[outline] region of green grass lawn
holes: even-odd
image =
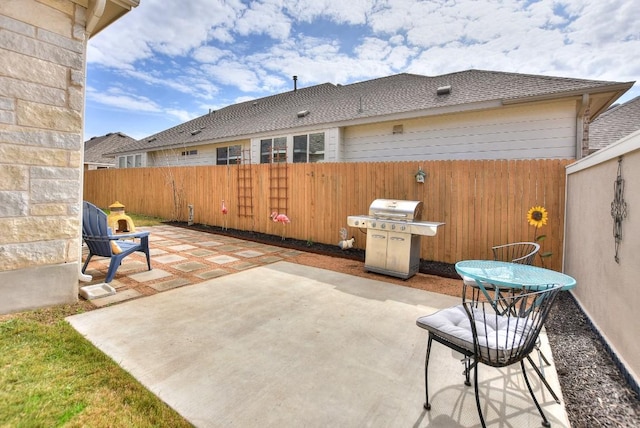
[[[0,316],[0,427],[55,427],[59,426],[76,427],[113,427],[117,426],[138,427],[166,426],[177,427],[190,426],[190,424],[77,332],[64,320],[66,316],[82,312],[90,308],[89,302],[81,301],[74,305],[61,306],[17,314]]]
[[[134,378],[72,328],[64,317],[94,309],[89,302],[82,300],[75,304],[0,316],[0,427],[156,427],[160,426],[186,427],[192,426],[177,413],[144,387]],[[151,226],[162,223],[162,219],[128,213],[136,226]]]

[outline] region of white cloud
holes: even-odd
[[[178,118],[181,122],[185,122],[195,118],[201,115],[195,114],[192,113],[185,110],[179,109],[174,109],[170,108],[165,110],[166,113],[174,117]]]
[[[179,119],[190,117],[189,110],[207,111],[202,107],[216,108],[290,89],[292,75],[298,75],[300,87],[327,82],[344,84],[401,72],[434,75],[476,68],[481,69],[618,81],[636,80],[640,74],[640,36],[637,24],[640,20],[640,10],[632,0],[542,0],[527,2],[516,0],[459,0],[455,2],[402,0],[204,0],[143,0],[138,7],[89,42],[88,49],[89,67],[99,67],[100,75],[110,76],[113,82],[105,82],[102,87],[122,86],[122,92],[88,93],[86,98],[122,108],[152,109]],[[163,105],[171,100],[170,108]]]
[[[87,87],[86,92],[86,97],[87,99],[103,105],[125,110],[149,112],[162,112],[162,107],[161,106],[149,98],[141,96],[137,96],[124,92],[121,88],[113,87],[110,88],[105,91],[97,91],[95,88]]]
[[[284,40],[290,35],[291,25],[291,19],[283,13],[281,1],[277,0],[264,0],[262,1],[255,1],[251,3],[250,7],[243,12],[240,17],[235,23],[234,28],[240,35],[246,36],[254,34],[264,34],[269,36],[274,39]]]
[[[227,1],[193,0],[186,1],[144,0],[138,7],[113,24],[108,30],[98,35],[89,43],[88,62],[94,62],[113,67],[124,67],[157,54],[173,56],[186,54],[191,50],[202,45],[217,35],[222,36],[226,41],[237,16],[245,7],[240,1],[231,0]]]
[[[388,42],[377,38],[367,37],[360,45],[356,47],[355,52],[360,59],[367,59],[382,60],[386,58],[391,51],[391,47]]]
[[[355,79],[373,75],[379,76],[391,71],[387,65],[377,59],[352,57],[340,51],[340,44],[334,40],[309,37],[300,37],[295,40],[289,40],[271,48],[267,51],[250,56],[246,59],[249,64],[262,68],[271,74],[285,75],[285,87],[289,88],[290,76],[295,75],[299,76],[299,86],[309,86],[313,84],[328,82],[337,83],[349,83]]]
[[[195,49],[192,55],[194,59],[200,62],[205,63],[215,63],[222,58],[227,57],[233,56],[232,52],[227,50],[223,50],[213,46],[202,46]]]
[[[229,85],[234,86],[244,92],[257,91],[261,90],[260,81],[255,72],[241,62],[224,60],[215,65],[206,64],[201,67],[204,73],[211,78],[223,85]]]
[[[343,0],[300,0],[293,2],[285,2],[284,7],[290,15],[295,17],[300,21],[310,23],[316,18],[323,17],[340,24],[360,25],[366,23],[367,15],[370,11],[372,2],[368,0],[351,0],[347,2]]]

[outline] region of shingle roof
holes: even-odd
[[[640,129],[640,96],[639,96],[623,104],[611,108],[603,113],[590,124],[589,129],[589,146],[590,150],[596,150],[601,149],[622,138]]]
[[[626,84],[611,82],[477,70],[469,70],[433,77],[405,73],[346,85],[324,84],[303,88],[229,106],[145,138],[119,152],[130,151],[148,151],[168,147],[181,147],[209,141],[228,141],[261,133],[265,134],[305,126],[315,126],[363,121],[381,120],[388,115],[414,112],[443,107],[493,101],[505,102],[532,97],[557,97],[585,92],[602,91],[622,85],[632,86],[633,82]],[[451,86],[450,95],[437,96],[437,88]],[[307,111],[310,113],[299,118],[300,111]]]
[[[136,142],[136,140],[121,132],[114,133],[109,133],[103,136],[98,137],[94,137],[84,142],[84,163],[91,163],[115,165],[114,156],[112,155],[105,155],[106,153],[125,149]]]

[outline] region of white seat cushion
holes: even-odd
[[[528,319],[498,315],[494,312],[483,313],[482,308],[474,308],[474,315],[475,322],[481,354],[484,359],[499,362],[507,360],[512,353],[525,345],[525,335],[530,331],[530,323]],[[463,305],[457,305],[420,318],[416,321],[417,325],[444,339],[469,351],[474,353],[473,334],[470,321]]]

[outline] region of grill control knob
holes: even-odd
[[[381,224],[381,228],[384,229],[386,228],[386,224],[382,223],[384,224]]]
[[[392,230],[395,230],[396,226],[395,224],[392,224],[391,227]]]
[[[399,228],[403,231],[407,228],[405,227],[407,226],[403,225]]]
[[[376,227],[376,223],[374,222],[372,222],[371,225],[371,227],[375,228]]]

